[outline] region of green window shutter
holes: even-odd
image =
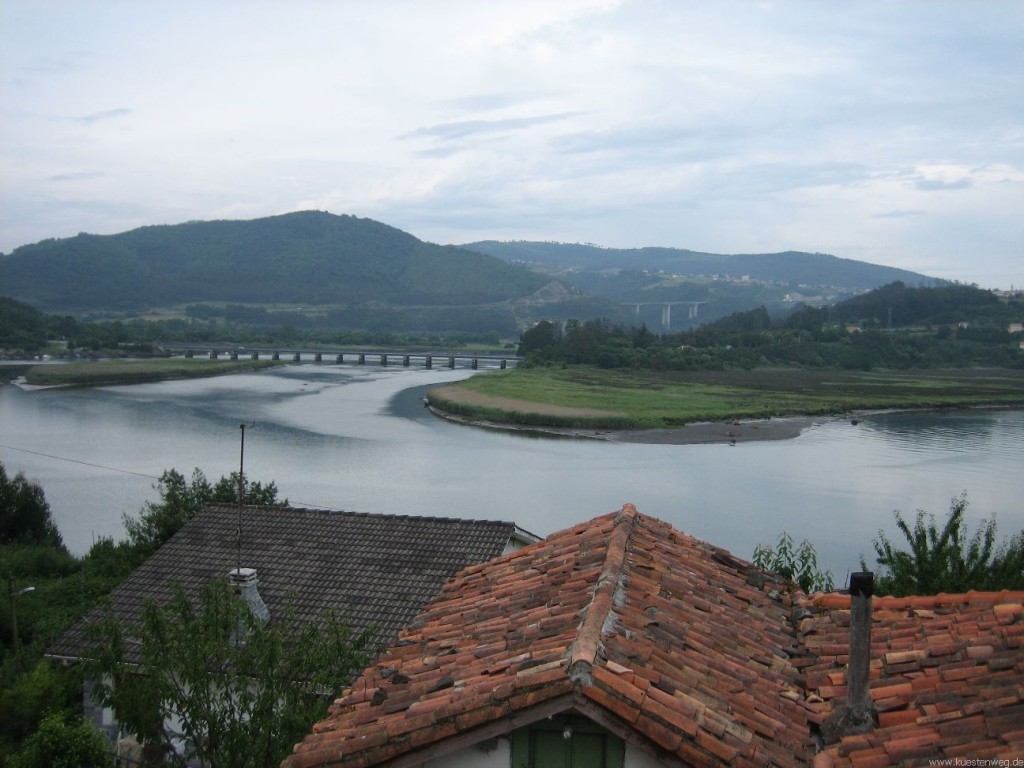
[[[624,768],[624,744],[621,739],[589,720],[579,716],[562,715],[548,719],[518,730],[512,736],[512,768]]]

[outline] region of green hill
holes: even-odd
[[[320,305],[461,306],[502,302],[528,296],[550,280],[491,256],[424,242],[402,231],[368,219],[309,211],[246,221],[212,221],[146,227],[110,236],[84,234],[23,246],[0,258],[0,292],[46,311],[138,311],[146,308],[205,302]]]
[[[663,272],[686,276],[727,276],[813,287],[830,287],[848,291],[867,290],[896,281],[912,285],[935,285],[944,282],[914,272],[837,257],[828,254],[793,251],[762,254],[716,254],[673,248],[650,247],[631,249],[604,248],[592,245],[545,242],[514,241],[510,242],[485,241],[467,244],[462,247],[497,257],[510,262],[555,268],[598,272],[612,270]]]

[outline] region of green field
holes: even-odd
[[[978,369],[861,372],[810,370],[792,368],[706,372],[626,372],[571,366],[563,368],[525,368],[481,374],[427,395],[432,406],[463,416],[515,424],[586,428],[665,428],[697,422],[789,416],[843,414],[856,410],[956,407],[1024,404],[1024,370]],[[608,417],[551,413],[551,406],[576,409],[595,409],[608,412]],[[460,403],[458,389],[468,389],[486,396],[489,403]],[[530,403],[543,404],[545,413],[529,408]]]
[[[151,360],[113,360],[76,362],[65,364],[51,364],[34,366],[25,373],[26,384],[42,386],[95,386],[139,383],[172,379],[196,378],[257,370],[282,364],[271,360],[255,360],[155,359]]]

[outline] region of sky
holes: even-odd
[[[0,253],[46,238],[120,232],[146,225],[217,219],[248,219],[307,209],[372,218],[434,243],[466,243],[485,239],[584,242],[610,247],[675,247],[719,253],[821,252],[991,288],[1024,288],[1024,3],[1017,0],[796,1],[664,0],[215,0],[0,0]]]

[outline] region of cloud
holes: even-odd
[[[872,218],[889,219],[906,218],[926,215],[926,211],[919,209],[915,209],[913,210],[895,210],[874,214]]]
[[[89,180],[101,178],[107,175],[103,172],[95,171],[93,172],[72,172],[53,175],[46,177],[46,181],[53,182],[63,182]]]
[[[92,113],[73,118],[75,121],[86,125],[119,118],[127,116],[132,114],[134,110],[126,108],[116,108]]]
[[[399,137],[400,139],[421,138],[433,138],[446,141],[451,141],[484,134],[507,133],[527,130],[538,125],[565,120],[581,113],[575,112],[565,112],[561,113],[521,118],[512,118],[489,120],[473,120],[445,123],[420,128]]]
[[[940,179],[919,179],[915,181],[914,186],[918,189],[924,191],[941,191],[967,189],[973,186],[972,179],[965,177],[959,179],[948,181]]]

